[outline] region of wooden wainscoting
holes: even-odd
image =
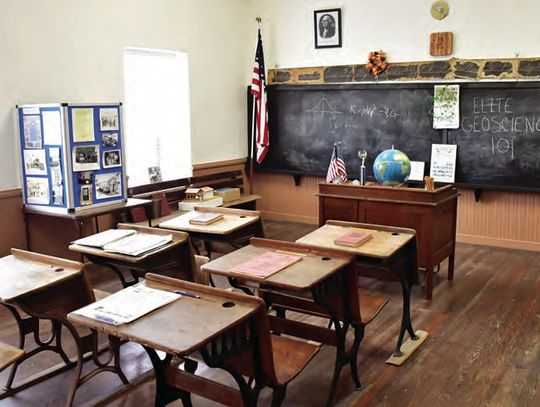
[[[0,256],[8,255],[11,248],[15,248],[26,249],[26,240],[24,220],[22,209],[22,189],[13,189],[11,190],[0,191]]]
[[[473,190],[460,190],[461,195],[458,201],[457,242],[460,242],[529,250],[540,251],[540,194],[499,191],[483,191],[479,202],[475,202]],[[318,185],[324,179],[317,177],[302,176],[300,186],[295,186],[292,175],[266,173],[256,173],[253,182],[254,193],[260,194],[263,198],[258,202],[257,207],[266,219],[295,221],[314,224],[318,224],[318,200],[316,196]]]

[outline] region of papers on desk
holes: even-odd
[[[140,233],[131,229],[113,229],[80,239],[73,242],[75,244],[100,248],[107,252],[111,252],[133,256],[137,256],[165,245],[172,241],[172,235],[157,235]]]
[[[296,255],[280,253],[270,251],[253,258],[232,268],[231,272],[239,273],[262,278],[268,277],[303,259],[303,255]]]
[[[83,316],[113,325],[119,325],[129,323],[145,315],[150,312],[166,305],[178,299],[182,296],[175,293],[147,287],[142,282],[134,286],[126,288],[107,297],[99,301],[92,303],[72,313]]]
[[[115,241],[104,246],[103,249],[108,252],[113,252],[127,255],[136,256],[155,249],[165,245],[172,241],[172,235],[154,235],[150,234],[136,233],[119,240]]]
[[[86,237],[82,238],[72,242],[72,243],[87,246],[102,248],[106,245],[134,234],[138,232],[132,229],[111,229]]]

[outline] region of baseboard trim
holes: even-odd
[[[478,236],[461,234],[457,234],[456,237],[457,242],[474,244],[497,247],[513,249],[535,251],[540,251],[540,242],[522,241],[510,239],[501,239],[482,236]]]
[[[314,224],[314,225],[318,224],[318,218],[314,217],[304,216],[292,214],[287,214],[279,212],[265,211],[260,211],[263,219],[279,221],[286,221],[302,223],[309,224]]]

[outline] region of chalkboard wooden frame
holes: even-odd
[[[386,90],[413,89],[425,89],[432,90],[435,85],[460,84],[460,94],[468,93],[472,90],[490,90],[499,89],[503,90],[522,89],[539,89],[538,98],[540,106],[540,81],[498,81],[469,82],[463,81],[419,82],[395,83],[357,84],[332,84],[310,85],[272,85],[268,87],[270,96],[272,92],[281,91],[300,91],[319,90],[323,91],[344,90],[371,90],[375,89]],[[514,184],[510,185],[504,184],[505,185],[488,184],[480,182],[465,182],[458,177],[457,172],[455,185],[461,188],[496,190],[503,190],[529,192],[540,192],[540,188]],[[255,171],[288,174],[298,177],[302,175],[315,176],[321,176],[323,171],[315,171],[293,170],[277,168],[272,168],[255,165]],[[453,134],[457,130],[441,129],[443,130],[435,130],[440,133],[440,143],[445,144],[453,141]],[[251,103],[248,103],[248,129],[251,129]],[[269,124],[271,135],[270,142],[272,147],[272,123]],[[357,178],[356,173],[350,174],[350,178]],[[426,172],[429,173],[429,168],[426,164]],[[249,89],[248,87],[248,99],[250,98]],[[247,132],[251,136],[251,130]]]

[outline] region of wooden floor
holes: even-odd
[[[398,284],[366,280],[360,282],[366,287],[388,296],[390,303],[368,328],[360,350],[359,371],[365,389],[355,392],[348,368],[343,370],[336,399],[338,406],[540,406],[540,253],[528,252],[459,244],[456,251],[455,281],[450,283],[446,279],[446,263],[438,274],[432,301],[424,300],[420,287],[414,288],[412,317],[415,328],[426,330],[431,334],[427,340],[403,366],[397,367],[385,364],[394,346],[401,316],[401,296]],[[332,348],[323,348],[306,370],[289,385],[284,406],[323,407],[329,387],[334,355]],[[0,406],[63,406],[73,372],[69,371],[8,399],[0,400]],[[116,377],[107,373],[98,376],[81,387],[76,398],[76,405],[94,405],[122,386]],[[119,407],[153,405],[154,387],[151,378],[115,399],[110,399],[100,405]],[[124,368],[129,378],[133,379],[150,369],[150,363],[139,345],[125,344],[122,351]],[[314,226],[280,222],[265,222],[266,237],[293,240],[311,231]],[[0,340],[16,345],[15,325],[10,315],[0,309]],[[23,378],[59,360],[56,356],[44,356],[21,371]],[[105,273],[98,271],[94,275],[101,288],[115,288],[117,283]],[[202,369],[202,373],[225,382],[230,380],[225,373]],[[194,406],[215,406],[207,400],[193,397]],[[263,391],[259,405],[269,406],[269,391]],[[7,372],[0,374],[0,383],[5,383]]]

